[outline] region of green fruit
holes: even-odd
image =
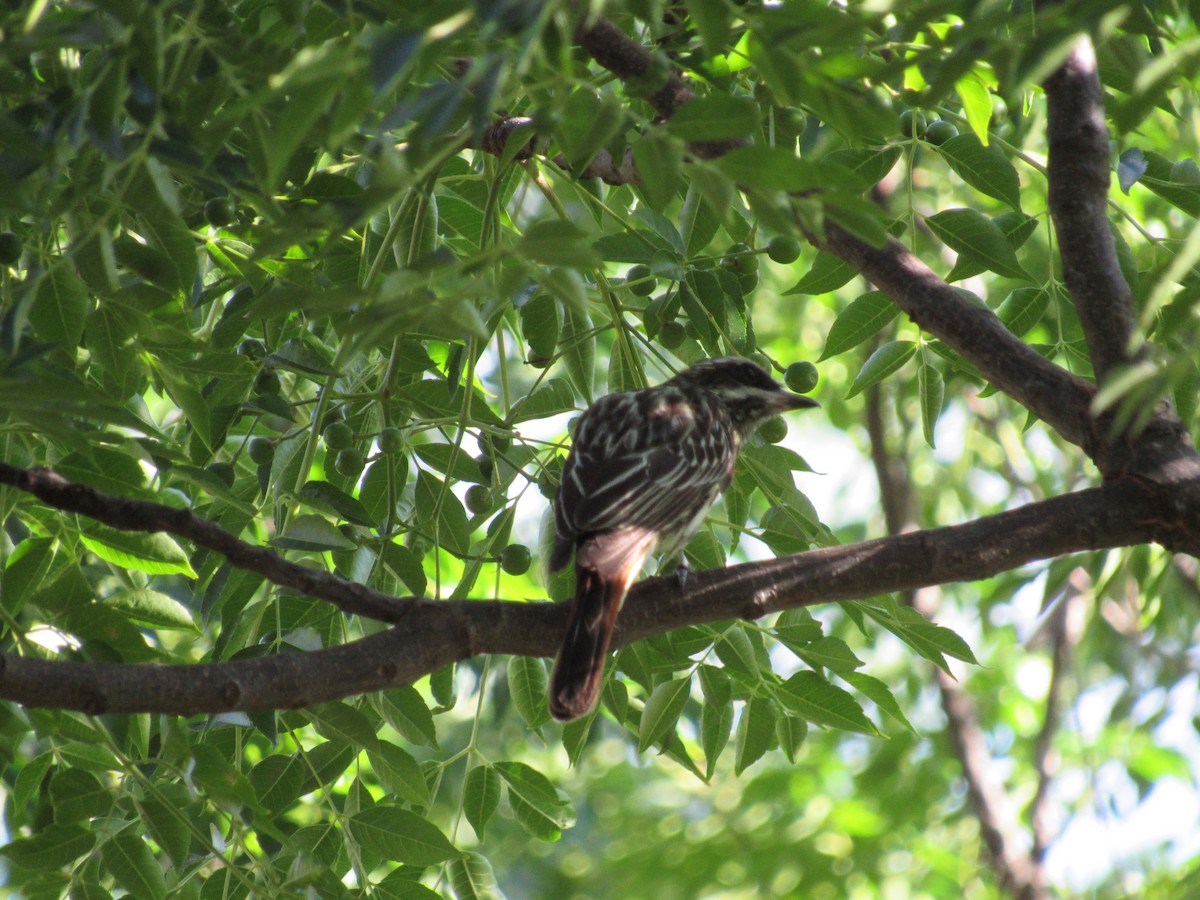
[[[928,125],[923,136],[926,141],[935,145],[941,145],[959,134],[958,127],[951,122],[943,120],[938,120]]]
[[[765,441],[772,444],[778,443],[786,437],[788,430],[788,425],[782,417],[776,416],[761,424],[759,432]]]
[[[729,247],[721,259],[721,265],[736,274],[741,275],[756,273],[759,266],[759,260],[750,246],[744,243],[738,243]]]
[[[626,279],[630,290],[634,295],[643,297],[652,295],[657,286],[657,282],[649,266],[642,264],[633,265],[628,271]]]
[[[738,275],[738,281],[742,291],[743,295],[751,294],[757,287],[759,283],[759,277],[757,272],[749,272]]]
[[[1,231],[0,236],[0,265],[13,265],[19,261],[22,253],[22,243],[18,235],[10,231]]]
[[[206,466],[205,470],[214,476],[228,487],[232,487],[235,481],[236,474],[233,465],[227,462],[215,462]]]
[[[683,342],[686,336],[686,329],[684,325],[677,320],[673,320],[664,324],[660,330],[658,336],[658,342],[665,348],[669,350],[673,350],[679,347]]]
[[[391,427],[386,427],[379,433],[378,440],[379,449],[385,454],[395,454],[401,452],[404,445],[403,434],[399,428]]]
[[[818,382],[819,377],[817,368],[813,363],[806,361],[799,361],[788,366],[784,374],[784,382],[789,389],[798,393],[807,393],[814,389]]]
[[[343,422],[333,422],[326,426],[322,433],[326,446],[330,449],[341,449],[351,447],[354,437],[352,429]]]
[[[785,235],[778,235],[770,239],[767,245],[767,255],[773,261],[782,264],[789,264],[794,262],[799,258],[801,251],[801,243],[793,237]]]
[[[345,418],[345,411],[343,407],[339,406],[331,406],[325,412],[321,419],[320,426],[322,431],[331,424],[337,422],[342,422]]]
[[[237,213],[237,206],[230,197],[208,199],[204,206],[204,215],[209,224],[217,227],[226,226],[233,222]]]
[[[364,454],[356,447],[344,447],[338,451],[333,467],[336,472],[347,477],[355,477],[360,474],[365,464]]]
[[[481,448],[484,453],[493,459],[497,456],[502,456],[510,450],[512,445],[512,440],[510,436],[489,433],[484,435],[481,444]]]
[[[480,484],[473,484],[468,489],[465,495],[465,507],[473,514],[480,514],[490,509],[492,505],[492,493],[488,487]]]
[[[804,131],[807,126],[807,117],[803,110],[796,107],[786,107],[775,111],[774,117],[777,133],[781,132],[797,136]]]
[[[900,135],[906,137],[920,137],[925,134],[927,127],[927,121],[924,113],[919,110],[906,109],[899,116]]]
[[[489,456],[485,454],[481,454],[476,460],[480,471],[481,477],[488,481],[491,480],[495,470],[495,464],[493,459]]]
[[[254,387],[255,391],[260,394],[280,394],[282,387],[280,378],[273,368],[269,367],[264,367],[258,374],[255,380]]]
[[[251,339],[244,339],[239,344],[236,352],[241,355],[253,360],[259,360],[266,356],[266,348],[262,341]]]
[[[265,465],[270,463],[273,459],[275,452],[274,444],[269,439],[262,437],[254,437],[248,442],[247,449],[247,453],[250,459],[255,463],[259,465]]]
[[[551,356],[540,356],[534,355],[531,349],[526,359],[526,363],[532,367],[540,369],[544,369],[549,368],[553,363],[555,359]]]
[[[523,575],[529,570],[532,559],[529,548],[521,544],[510,544],[501,551],[500,558],[500,565],[504,572],[511,575]]]
[[[756,364],[765,371],[769,373],[773,370],[773,366],[769,357],[760,351],[756,351],[747,355],[747,359]]]

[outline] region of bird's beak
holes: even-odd
[[[819,408],[820,404],[814,398],[799,394],[787,392],[781,392],[778,396],[778,402],[780,407],[783,411]]]

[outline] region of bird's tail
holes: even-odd
[[[557,720],[566,721],[582,716],[594,705],[600,689],[605,662],[618,611],[625,592],[623,585],[592,570],[579,569],[577,576],[576,594],[572,603],[568,627],[551,676],[549,688],[549,710]]]
[[[600,689],[605,662],[618,613],[628,590],[657,539],[653,533],[636,529],[590,537],[578,547],[576,555],[576,590],[571,606],[567,630],[550,679],[548,701],[550,713],[559,721],[568,721],[586,714],[595,703]]]

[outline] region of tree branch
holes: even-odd
[[[834,223],[826,222],[824,240],[818,239],[817,245],[850,263],[926,331],[945,341],[978,369],[995,386],[1035,413],[1067,440],[1083,448],[1094,459],[1102,454],[1103,447],[1089,409],[1094,392],[1093,386],[1051,362],[1011,333],[992,312],[965,299],[897,240],[890,238],[885,246],[879,249],[846,232]]]
[[[1046,80],[1049,206],[1057,237],[1065,281],[1080,319],[1098,383],[1113,369],[1134,358],[1135,318],[1131,292],[1119,267],[1106,207],[1111,176],[1109,134],[1105,120],[1102,88],[1097,74],[1095,52],[1089,36],[1080,36],[1064,63]]]
[[[344,612],[392,623],[398,622],[407,612],[408,604],[392,596],[371,590],[360,584],[347,581],[333,574],[288,562],[272,550],[247,544],[216,524],[201,518],[186,509],[179,509],[148,501],[106,495],[88,486],[67,481],[48,468],[25,469],[0,462],[0,484],[7,484],[34,495],[50,506],[63,511],[78,513],[118,529],[139,532],[166,533],[187,539],[196,545],[221,554],[235,567],[258,573],[272,583],[332,603]]]
[[[0,656],[0,697],[27,705],[74,709],[93,714],[105,712],[162,712],[184,715],[235,710],[248,711],[297,707],[406,684],[447,664],[483,653],[547,656],[556,652],[567,615],[566,604],[406,599],[402,623],[389,631],[330,649],[222,663],[171,666],[50,661],[10,655]],[[1132,545],[1152,540],[1156,529],[1154,496],[1125,482],[1047,500],[960,525],[917,532],[841,547],[825,548],[785,558],[693,573],[682,593],[674,577],[650,579],[635,586],[623,608],[614,642],[616,647],[688,625],[764,615],[798,606],[868,597],[940,583],[985,578],[1036,560],[1082,551]],[[1200,526],[1190,525],[1200,546]]]

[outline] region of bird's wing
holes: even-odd
[[[732,427],[716,401],[678,391],[658,389],[605,396],[590,407],[578,423],[573,448],[565,466],[555,504],[557,539],[566,551],[577,537],[626,527],[656,531],[677,527],[706,508],[728,483],[732,473]]]

